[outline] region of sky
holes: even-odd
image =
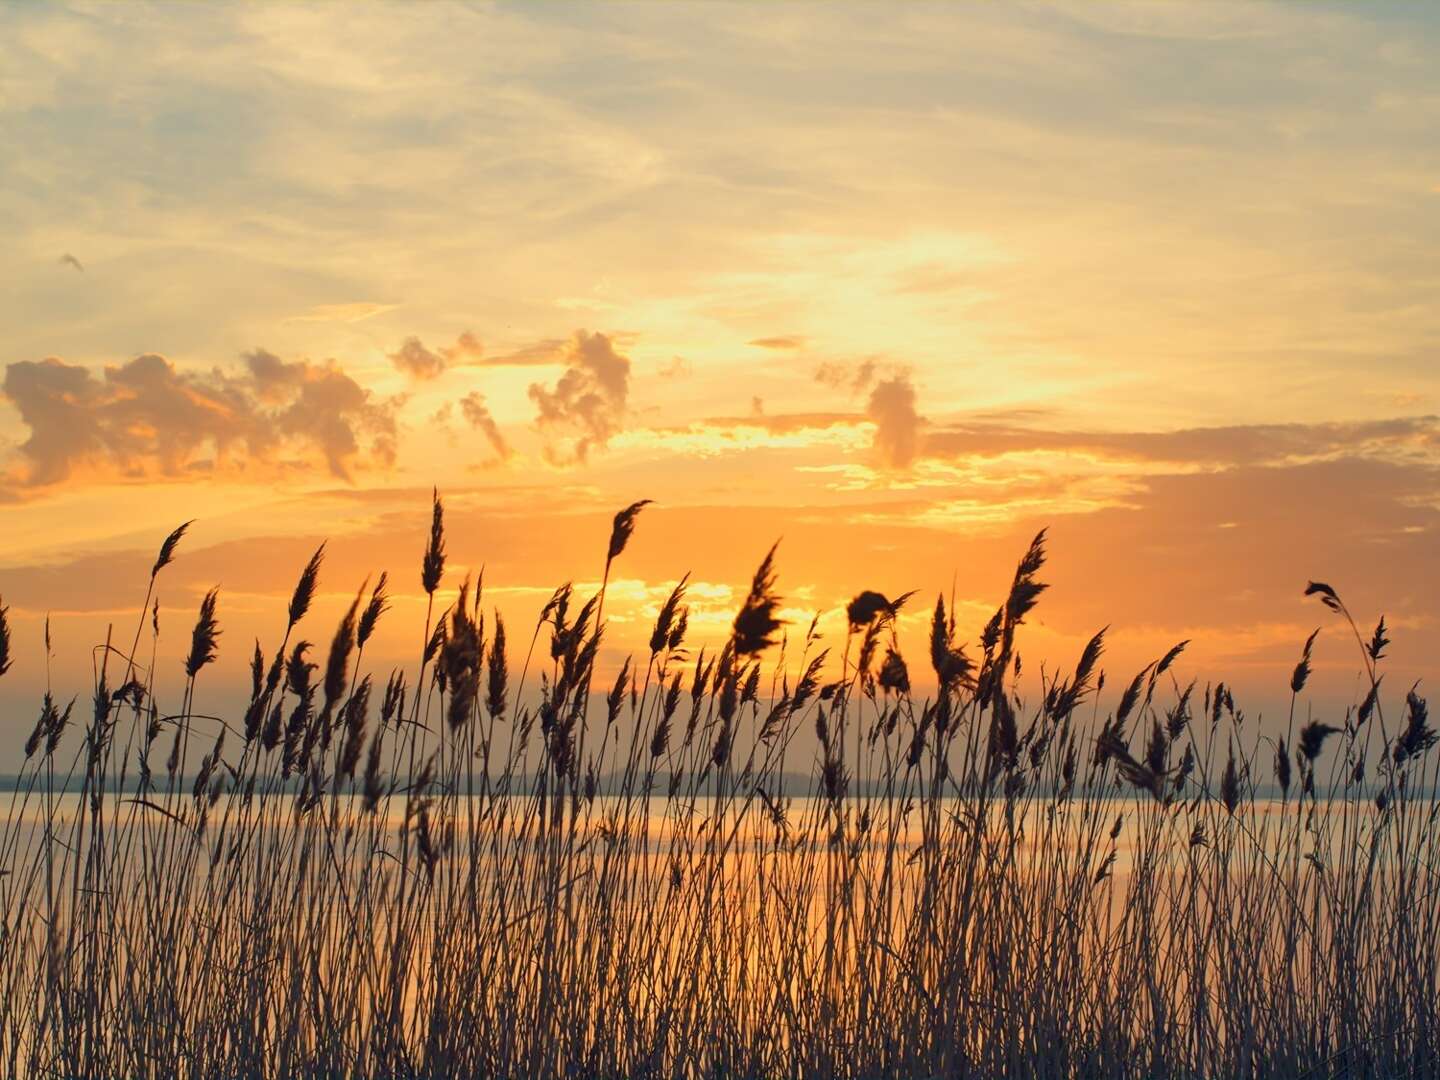
[[[918,591],[900,630],[918,682],[929,606],[943,591],[972,640],[998,602],[1030,537],[1048,527],[1050,588],[1019,641],[1033,676],[1071,667],[1089,634],[1107,625],[1113,683],[1188,638],[1180,676],[1229,683],[1252,714],[1279,715],[1303,639],[1318,626],[1314,710],[1330,717],[1355,697],[1360,656],[1347,629],[1302,590],[1312,577],[1337,588],[1367,632],[1382,612],[1391,628],[1390,687],[1436,677],[1440,636],[1440,259],[1440,16],[1425,4],[982,4],[3,5],[0,12],[0,589],[14,632],[15,666],[0,684],[0,768],[16,753],[48,677],[59,694],[89,694],[95,643],[132,636],[158,542],[183,519],[196,521],[161,580],[157,693],[178,698],[189,626],[204,590],[220,586],[221,655],[198,700],[229,701],[244,683],[253,638],[278,645],[288,593],[311,551],[328,540],[321,601],[302,630],[320,643],[364,580],[387,570],[397,600],[370,652],[377,668],[414,661],[426,609],[418,575],[433,486],[446,498],[450,561],[442,603],[470,572],[523,638],[556,584],[597,587],[614,511],[652,498],[612,576],[607,670],[644,637],[663,596],[688,571],[695,642],[721,640],[759,560],[778,537],[779,586],[797,636],[818,612],[826,645],[844,647],[843,603],[860,590]]]

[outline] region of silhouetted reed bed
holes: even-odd
[[[368,671],[364,649],[389,608],[386,576],[362,589],[323,649],[301,637],[323,565],[323,548],[304,569],[274,641],[254,649],[249,707],[222,724],[198,708],[224,614],[213,591],[202,602],[179,686],[155,668],[154,584],[183,542],[183,526],[164,542],[132,640],[109,642],[90,703],[64,705],[46,695],[0,835],[0,1070],[9,1076],[360,1077],[732,1076],[1381,1077],[1436,1075],[1440,889],[1434,732],[1416,689],[1398,703],[1381,694],[1387,631],[1361,632],[1332,588],[1309,586],[1356,643],[1366,695],[1333,724],[1304,721],[1311,641],[1291,678],[1291,720],[1282,739],[1263,736],[1226,688],[1177,681],[1178,645],[1109,696],[1104,693],[1103,632],[1032,701],[1021,697],[1017,632],[1043,592],[1044,534],[1022,556],[1009,592],[975,643],[962,643],[943,598],[935,603],[923,695],[900,651],[897,616],[916,599],[858,592],[835,640],[780,622],[775,550],[765,557],[722,648],[691,647],[684,578],[661,608],[646,650],[602,681],[595,671],[605,600],[561,586],[522,636],[485,611],[480,585],[446,583],[443,509],[437,496],[420,576],[429,606],[408,670]],[[644,503],[617,514],[601,579],[623,555]],[[809,769],[809,795],[787,793],[782,777]],[[9,628],[0,616],[0,673],[9,663]]]

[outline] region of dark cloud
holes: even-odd
[[[437,351],[430,349],[416,336],[408,337],[397,350],[387,355],[391,362],[396,368],[417,380],[426,381],[436,378],[450,367],[462,364],[483,362],[483,349],[479,340],[469,331],[462,333],[453,346],[442,347]]]
[[[616,351],[610,337],[602,333],[590,333],[580,330],[570,339],[564,357],[566,369],[552,389],[536,382],[530,385],[528,393],[537,408],[536,422],[543,431],[554,434],[574,433],[567,446],[550,445],[546,451],[547,456],[556,463],[583,462],[592,448],[602,447],[621,429],[626,413],[631,365],[629,359]]]
[[[476,391],[468,394],[459,401],[462,414],[471,427],[483,433],[498,457],[502,460],[508,460],[512,453],[484,399],[483,395]]]
[[[396,448],[395,402],[379,402],[333,362],[287,361],[259,349],[245,356],[240,374],[179,372],[165,357],[149,353],[117,366],[106,366],[102,375],[55,358],[8,364],[2,388],[30,433],[18,450],[28,466],[21,483],[38,486],[62,482],[83,466],[126,477],[169,476],[244,468],[253,461],[294,466],[318,456],[336,477],[347,479],[355,466],[393,464]]]
[[[902,374],[877,383],[872,390],[867,404],[866,415],[876,426],[873,447],[878,458],[886,466],[898,469],[908,468],[916,457],[919,444],[920,427],[922,423],[915,406],[916,397],[914,388],[908,377]]]
[[[79,259],[74,255],[68,252],[61,255],[58,261],[63,265],[68,265],[72,267],[77,271],[83,273],[85,272],[85,268]]]

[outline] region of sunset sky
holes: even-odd
[[[424,606],[418,576],[433,484],[447,498],[452,589],[484,565],[487,595],[523,640],[555,584],[598,584],[612,513],[637,498],[653,498],[613,576],[610,671],[681,573],[692,572],[692,622],[707,641],[722,637],[756,564],[775,538],[788,617],[844,644],[843,603],[858,590],[921,591],[903,637],[917,678],[926,667],[922,630],[937,591],[953,592],[972,638],[999,601],[1029,537],[1050,527],[1050,588],[1020,643],[1029,668],[1068,667],[1096,628],[1112,627],[1107,667],[1116,682],[1188,637],[1181,678],[1226,679],[1249,712],[1283,710],[1302,641],[1318,625],[1316,713],[1352,699],[1359,653],[1337,620],[1301,591],[1310,577],[1333,583],[1368,630],[1382,611],[1392,629],[1390,690],[1440,675],[1440,81],[1440,13],[1422,4],[491,5],[26,5],[0,7],[0,590],[15,631],[15,667],[0,684],[0,770],[13,760],[45,680],[42,620],[52,614],[56,691],[89,694],[91,651],[112,621],[128,644],[158,542],[182,519],[197,520],[159,586],[163,642],[158,692],[179,698],[179,657],[204,589],[220,585],[221,659],[208,687],[214,704],[241,685],[253,637],[274,648],[294,578],[321,539],[331,547],[306,638],[328,643],[336,615],[367,576],[388,569],[399,597],[373,653],[380,668],[417,652]]]

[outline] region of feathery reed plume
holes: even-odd
[[[1290,758],[1285,739],[1281,737],[1277,742],[1274,762],[1274,774],[1283,796],[1288,795],[1292,775]]]
[[[284,747],[284,768],[287,775],[297,762],[299,741],[309,728],[316,688],[311,681],[311,674],[318,669],[318,665],[306,661],[305,654],[311,646],[308,641],[300,641],[294,647],[285,665],[286,688],[297,700],[283,729]],[[280,724],[281,702],[277,700],[262,738],[262,743],[266,749],[274,749],[280,740],[282,732]]]
[[[11,654],[12,641],[10,624],[8,618],[9,608],[0,601],[0,675],[7,673],[13,662]],[[47,621],[47,637],[48,635],[48,619]]]
[[[1235,754],[1233,740],[1229,748],[1229,754],[1226,767],[1222,776],[1220,788],[1220,798],[1228,814],[1233,817],[1239,806],[1242,797],[1240,773]]]
[[[324,698],[320,716],[322,724],[327,724],[334,712],[335,707],[344,694],[348,680],[350,659],[354,651],[357,614],[363,589],[355,597],[339,624],[333,637],[327,661],[323,683]]]
[[[789,705],[789,714],[799,713],[818,691],[820,684],[820,673],[828,656],[828,650],[823,650],[811,659],[797,684]]]
[[[778,541],[768,552],[757,571],[744,604],[734,620],[732,640],[735,657],[747,657],[755,655],[776,643],[775,635],[782,625],[782,621],[776,616],[781,602],[774,591],[776,580],[774,559]]]
[[[1327,608],[1334,612],[1340,612],[1343,607],[1338,596],[1333,588],[1325,583],[1312,581],[1307,583],[1307,587],[1304,591],[1304,596],[1318,595]]]
[[[1192,679],[1173,706],[1168,710],[1166,715],[1167,733],[1172,742],[1178,739],[1190,723],[1190,701],[1196,684]]]
[[[878,684],[886,693],[910,694],[910,681],[907,667],[901,655],[892,648],[888,647],[878,675]]]
[[[866,590],[856,595],[847,605],[846,612],[848,622],[852,630],[857,630],[870,624],[881,613],[889,610],[890,602],[882,593]]]
[[[1308,636],[1303,649],[1302,655],[1293,672],[1291,680],[1291,690],[1294,695],[1302,692],[1312,671],[1311,661],[1314,642],[1319,632],[1318,628]]]
[[[405,675],[398,669],[391,672],[382,700],[380,716],[380,727],[383,728],[403,716],[406,693]]]
[[[459,600],[451,611],[450,630],[441,650],[436,672],[442,672],[450,689],[451,696],[447,713],[448,722],[452,728],[462,727],[471,719],[472,709],[478,698],[483,649],[479,626],[466,611],[467,581],[462,587]]]
[[[386,590],[388,578],[387,573],[382,571],[359,620],[356,637],[358,647],[363,650],[372,635],[381,616],[389,609],[390,603]]]
[[[1057,723],[1063,721],[1071,715],[1091,689],[1091,682],[1104,649],[1104,637],[1109,628],[1105,627],[1092,636],[1085,646],[1073,677],[1057,694],[1051,715]]]
[[[1170,746],[1170,739],[1166,730],[1158,719],[1153,722],[1151,735],[1147,745],[1144,763],[1154,774],[1164,774],[1167,770]]]
[[[423,663],[427,665],[432,661],[448,639],[448,623],[443,616],[437,622],[423,651],[422,656]]]
[[[689,576],[688,571],[674,587],[659,611],[649,642],[649,649],[652,657],[667,648],[675,625],[675,621],[685,594]]]
[[[371,677],[366,675],[348,699],[342,711],[341,722],[345,732],[338,765],[338,775],[347,778],[353,777],[359,762],[364,741],[371,687]]]
[[[326,544],[322,542],[308,561],[298,580],[288,607],[288,629],[292,629],[304,618],[312,602],[317,588],[319,571],[324,558]]]
[[[265,692],[265,662],[259,641],[256,639],[250,667],[251,673],[252,693],[244,715],[243,729],[244,739],[247,746],[260,736],[265,718],[267,703]]]
[[[1115,713],[1115,721],[1118,726],[1123,726],[1129,716],[1139,701],[1142,684],[1151,669],[1149,665],[1138,673],[1122,694]]]
[[[630,657],[627,656],[623,662],[615,681],[606,699],[607,726],[614,724],[621,710],[624,700],[626,685],[630,678]]]
[[[938,595],[932,619],[930,642],[931,663],[942,691],[947,691],[969,682],[973,664],[962,647],[955,644],[953,618],[947,618],[943,596]]]
[[[638,515],[643,508],[653,502],[649,499],[641,499],[616,513],[613,520],[612,531],[607,549],[607,565],[622,554],[633,533]]]
[[[54,703],[51,693],[47,691],[44,696],[41,712],[34,729],[24,744],[24,756],[27,761],[35,754],[42,742],[52,729],[59,722],[60,714]]]
[[[202,668],[214,660],[217,655],[217,640],[220,632],[215,616],[218,588],[212,588],[202,600],[196,623],[192,631],[191,647],[185,665],[186,675],[193,679]]]
[[[435,868],[439,857],[439,851],[436,845],[431,826],[428,802],[423,802],[418,810],[417,831],[417,851],[428,878],[433,882]]]
[[[1157,678],[1168,670],[1190,642],[1187,638],[1173,646],[1155,666],[1153,673],[1153,678]]]
[[[385,785],[382,779],[383,729],[376,732],[371,741],[363,776],[362,797],[362,808],[365,813],[375,814],[385,790]]]
[[[508,689],[508,669],[506,655],[506,633],[503,619],[497,609],[495,613],[495,628],[489,652],[487,673],[488,677],[486,707],[492,720],[504,716]]]
[[[1379,676],[1372,684],[1356,713],[1356,727],[1363,726],[1371,717],[1378,702],[1381,682],[1383,682],[1384,676]]]
[[[259,699],[262,693],[265,668],[264,656],[258,638],[255,641],[255,645],[251,663],[252,689],[251,701]]]
[[[676,652],[684,642],[688,627],[689,607],[685,606],[681,608],[670,631],[665,647],[672,652]]]
[[[194,519],[183,523],[170,533],[163,542],[151,571],[150,577],[153,582],[159,571],[172,562],[179,543],[186,533]]]
[[[1384,650],[1391,642],[1387,635],[1387,630],[1384,616],[1382,615],[1379,620],[1370,641],[1366,646],[1366,650],[1372,662],[1377,662],[1383,658]]]
[[[1395,763],[1400,764],[1429,750],[1440,738],[1440,734],[1428,725],[1428,707],[1425,699],[1418,696],[1418,683],[1406,694],[1407,714],[1405,727],[1395,741],[1393,756]]]
[[[1298,749],[1301,756],[1308,762],[1314,762],[1321,752],[1324,743],[1327,738],[1339,732],[1340,728],[1319,722],[1313,721],[1301,729]]]
[[[1015,714],[1008,695],[997,691],[991,703],[991,721],[988,737],[988,748],[992,768],[1013,768],[1018,761],[1019,735]]]
[[[52,722],[46,737],[46,748],[45,752],[47,756],[53,753],[61,740],[63,733],[69,725],[77,698],[72,698],[58,718],[52,718]]]
[[[1147,707],[1152,700],[1156,685],[1161,676],[1168,671],[1174,662],[1189,644],[1190,640],[1186,639],[1173,646],[1151,670],[1147,686],[1145,700]]]
[[[432,493],[432,519],[429,542],[422,560],[421,584],[428,596],[433,596],[443,575],[446,558],[444,539],[443,504],[436,488]]]
[[[1036,581],[1036,576],[1046,562],[1045,542],[1047,530],[1042,528],[1034,538],[1019,564],[1004,606],[1002,655],[1009,656],[1015,631],[1038,601],[1039,596],[1049,585]]]
[[[659,757],[667,751],[671,731],[672,719],[680,700],[682,675],[678,671],[672,678],[670,685],[663,698],[661,715],[652,734],[650,753],[652,759]]]

